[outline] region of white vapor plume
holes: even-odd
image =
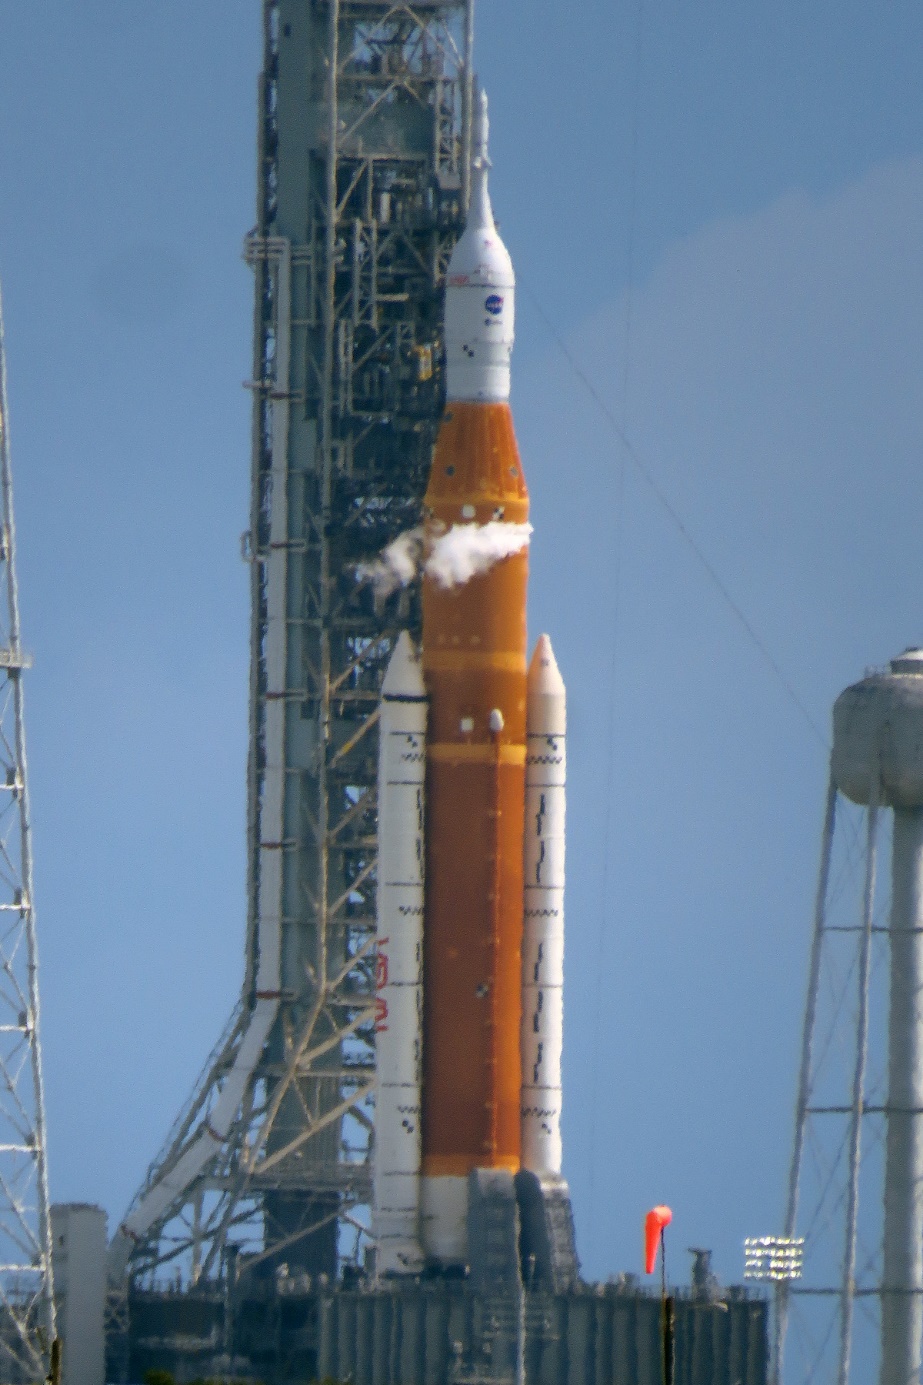
[[[485,573],[497,562],[520,551],[529,544],[532,528],[529,523],[516,524],[493,520],[485,524],[471,523],[453,525],[447,532],[433,535],[433,530],[420,526],[404,532],[389,544],[374,561],[357,565],[357,580],[373,584],[376,602],[382,602],[395,591],[410,584],[421,571],[446,589],[462,585],[475,576]]]
[[[355,568],[358,581],[372,583],[376,602],[382,602],[395,591],[410,584],[416,576],[421,564],[425,541],[425,531],[421,525],[401,534],[388,545],[374,561],[360,564]]]
[[[432,543],[424,565],[425,574],[433,578],[444,589],[464,584],[473,577],[484,573],[500,560],[519,552],[529,544],[532,528],[528,523],[516,524],[493,520],[485,524],[470,523],[454,525]]]

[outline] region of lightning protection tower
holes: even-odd
[[[55,1327],[42,1070],[39,1031],[38,967],[32,881],[31,836],[26,769],[22,676],[30,661],[21,648],[15,556],[15,541],[2,306],[0,302],[0,617],[0,1381],[15,1385],[42,1380],[47,1373]]]
[[[248,817],[249,915],[242,1001],[110,1246],[110,1278],[153,1285],[178,1272],[193,1284],[275,1271],[334,1274],[343,1255],[358,1255],[367,1224],[374,1055],[377,715],[381,680],[398,633],[417,624],[416,605],[399,594],[377,608],[356,567],[417,521],[442,403],[442,280],[465,216],[470,145],[472,0],[264,0],[265,57],[259,92],[258,216],[245,253],[256,274],[252,510],[244,549],[253,573]]]
[[[923,650],[911,649],[840,694],[834,709],[834,736],[810,969],[785,1233],[805,1236],[805,1284],[778,1286],[776,1370],[780,1376],[786,1328],[792,1318],[786,1377],[791,1383],[871,1381],[877,1369],[879,1385],[905,1385],[919,1381],[923,1343]],[[878,888],[880,840],[890,828],[890,891]],[[850,802],[865,810],[861,832],[850,821]],[[881,907],[878,894],[890,895],[889,905]]]

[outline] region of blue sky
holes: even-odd
[[[530,633],[551,632],[571,707],[565,1143],[586,1273],[638,1268],[643,1210],[664,1199],[677,1211],[673,1272],[685,1277],[684,1246],[711,1245],[725,1280],[742,1273],[741,1238],[780,1227],[814,875],[825,786],[828,709],[841,687],[922,635],[919,542],[923,288],[923,116],[917,74],[923,12],[908,0],[884,5],[763,3],[591,0],[580,6],[480,0],[476,65],[491,97],[494,202],[521,280],[513,405],[535,512]],[[258,0],[82,0],[80,6],[0,0],[0,265],[5,297],[24,636],[36,659],[27,687],[53,1197],[101,1201],[115,1219],[124,1209],[232,1006],[242,973],[248,587],[238,537],[247,524],[251,283],[239,247],[254,218],[255,81],[260,59]],[[704,554],[795,692],[798,705],[708,574],[694,548]],[[693,536],[691,546],[625,451],[606,409]]]

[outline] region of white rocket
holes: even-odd
[[[476,578],[448,589],[423,575],[423,660],[406,633],[397,643],[383,686],[380,726],[376,1093],[373,1228],[379,1274],[414,1274],[427,1261],[452,1266],[466,1262],[469,1177],[483,1169],[560,1176],[563,1002],[566,691],[547,635],[541,635],[526,673],[527,555],[521,543]],[[495,228],[488,194],[487,109],[482,95],[476,117],[470,214],[447,270],[445,320],[448,396],[424,504],[432,527],[524,527],[528,501],[508,400],[514,321],[514,273],[509,255]]]

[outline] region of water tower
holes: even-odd
[[[834,705],[831,771],[807,1001],[789,1197],[787,1235],[806,1228],[796,1225],[799,1189],[812,1122],[835,1115],[845,1119],[843,1142],[845,1182],[838,1204],[842,1231],[840,1285],[808,1292],[835,1296],[839,1309],[837,1385],[848,1385],[852,1360],[854,1306],[858,1296],[880,1303],[880,1385],[918,1385],[923,1347],[923,649],[912,648],[842,692]],[[851,934],[857,945],[849,970],[849,1072],[841,1073],[850,1093],[841,1102],[820,1096],[818,1072],[823,1045],[818,1017],[819,994],[834,933]],[[835,813],[840,795],[866,810],[864,883],[858,923],[834,924],[828,916]],[[864,1117],[883,1120],[883,1222],[866,1216],[866,1231],[881,1237],[880,1270],[869,1283],[857,1258]],[[886,921],[876,922],[876,871],[880,813],[884,808],[893,812],[890,907]],[[887,947],[887,1026],[875,1025],[873,934],[880,934]],[[886,1093],[880,1102],[869,1077],[869,1052],[879,1031],[886,1054]],[[784,1336],[790,1289],[780,1292],[779,1347]],[[805,1261],[812,1257],[809,1234]],[[865,1141],[870,1157],[875,1141]]]

